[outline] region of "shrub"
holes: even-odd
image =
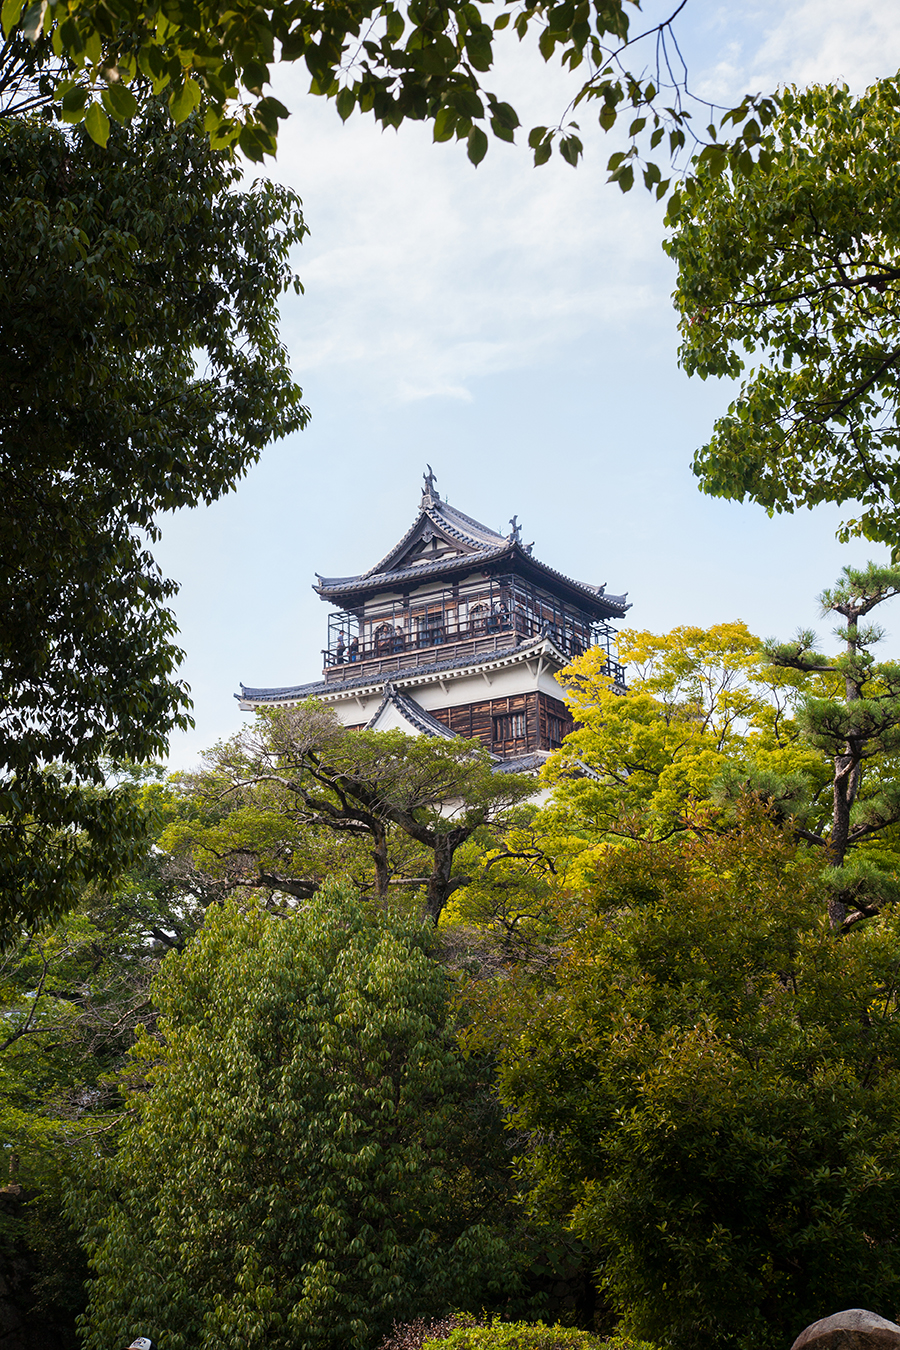
[[[576,1328],[542,1323],[503,1322],[495,1318],[489,1325],[462,1325],[424,1342],[421,1350],[657,1350],[650,1343],[638,1341],[626,1336],[600,1337]]]

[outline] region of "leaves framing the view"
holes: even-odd
[[[267,184],[235,192],[236,171],[194,126],[175,127],[152,106],[130,130],[115,126],[104,151],[82,131],[68,133],[27,117],[0,123],[0,336],[5,354],[0,384],[0,539],[7,564],[0,591],[0,941],[14,935],[17,924],[51,916],[74,903],[86,881],[111,878],[133,862],[145,831],[131,785],[105,786],[108,765],[162,756],[170,731],[188,726],[189,693],[176,674],[181,658],[170,601],[177,587],[162,575],[146,544],[158,536],[157,513],[214,500],[233,486],[269,441],[303,426],[308,418],[277,332],[277,298],[295,280],[286,256],[306,231],[295,194]]]
[[[827,502],[853,504],[840,537],[858,535],[896,547],[900,509],[898,406],[900,402],[900,187],[896,150],[900,121],[900,83],[896,77],[879,81],[857,99],[844,86],[782,91],[778,116],[767,131],[760,128],[752,171],[738,158],[723,173],[702,156],[669,216],[676,229],[666,247],[680,268],[675,300],[681,315],[681,365],[702,377],[744,377],[739,393],[695,458],[695,472],[710,495],[758,502],[774,514]],[[749,356],[758,362],[745,374]]]
[[[492,0],[447,0],[438,6],[419,0],[359,0],[313,7],[308,0],[239,0],[224,10],[208,0],[162,0],[4,0],[2,12],[3,35],[21,34],[48,41],[61,64],[54,89],[65,121],[84,122],[90,135],[104,145],[111,120],[128,121],[148,90],[165,99],[176,123],[200,108],[214,147],[236,146],[252,161],[275,152],[279,123],[290,111],[267,91],[275,62],[303,62],[314,94],[333,99],[342,121],[356,111],[373,116],[383,127],[397,127],[406,120],[428,120],[436,141],[459,140],[475,166],[483,160],[492,136],[511,143],[521,122],[513,105],[484,86],[482,77],[495,69],[497,38],[506,28],[520,40],[536,38],[540,59],[560,62],[576,79],[569,105],[555,125],[532,127],[527,138],[537,166],[547,162],[554,150],[575,167],[585,148],[575,110],[594,103],[602,130],[627,127],[628,149],[616,151],[609,160],[610,179],[627,192],[638,178],[661,199],[675,180],[657,161],[659,148],[672,159],[702,142],[712,167],[749,155],[759,123],[772,120],[774,100],[749,96],[719,122],[720,133],[730,119],[732,139],[719,145],[715,125],[702,140],[692,131],[691,108],[710,109],[692,97],[672,26],[687,0],[674,4],[671,16],[634,36],[629,25],[638,0],[512,0],[496,9]],[[750,135],[735,129],[747,121]],[[638,73],[628,71],[633,55]],[[648,43],[655,53],[647,63]]]

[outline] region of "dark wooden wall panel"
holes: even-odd
[[[454,733],[469,739],[478,739],[495,753],[510,755],[557,748],[562,738],[554,732],[561,732],[564,737],[577,726],[564,702],[540,692],[535,692],[481,701],[449,708],[431,710],[431,715]],[[524,719],[524,734],[520,736],[494,737],[503,725],[496,720],[509,717],[519,713]],[[349,726],[348,730],[361,730],[365,724]]]
[[[540,748],[546,750],[558,748],[562,738],[573,730],[575,725],[571,715],[564,702],[541,692],[538,696],[540,707],[539,711],[540,723]],[[560,723],[561,736],[551,734],[555,729],[550,719],[554,719]]]

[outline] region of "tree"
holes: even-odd
[[[116,1083],[138,1026],[153,1027],[156,1011],[149,995],[149,983],[166,951],[178,949],[202,920],[202,909],[166,886],[152,853],[111,891],[97,886],[85,891],[77,908],[57,922],[24,931],[0,957],[0,1173],[14,1188],[0,1216],[0,1263],[29,1276],[30,1305],[21,1309],[35,1335],[48,1323],[47,1335],[66,1345],[77,1343],[75,1320],[85,1307],[84,1285],[89,1273],[79,1239],[79,1224],[66,1216],[64,1195],[82,1143],[95,1148],[114,1133],[126,1109]]]
[[[617,695],[589,652],[563,671],[568,703],[579,726],[547,765],[544,775],[555,784],[553,797],[535,821],[557,866],[565,858],[570,885],[594,887],[594,868],[611,843],[644,837],[663,841],[683,832],[730,829],[735,805],[747,792],[756,796],[821,858],[823,901],[835,928],[841,931],[877,914],[884,903],[897,897],[897,753],[900,748],[900,679],[895,661],[876,663],[868,649],[883,636],[879,628],[859,622],[875,607],[900,593],[900,570],[870,564],[865,570],[846,568],[840,585],[822,595],[823,612],[841,614],[846,624],[837,630],[846,652],[832,659],[815,650],[815,634],[803,631],[793,643],[761,643],[741,624],[720,624],[709,630],[684,627],[663,635],[625,631],[620,652],[636,671],[627,695]]]
[[[5,355],[0,382],[0,545],[7,560],[0,592],[0,935],[11,936],[19,923],[61,912],[91,879],[108,879],[135,860],[142,815],[128,782],[106,789],[104,762],[141,761],[164,753],[170,729],[189,723],[187,689],[174,677],[181,655],[174,643],[175,620],[167,605],[176,587],[160,574],[146,544],[157,536],[159,512],[215,499],[233,486],[269,440],[304,426],[307,416],[277,334],[277,298],[293,280],[287,253],[305,232],[296,195],[266,183],[237,192],[237,171],[190,126],[175,128],[153,107],[129,131],[118,129],[103,152],[81,130],[70,134],[26,118],[0,123],[0,335]]]
[[[826,755],[833,767],[830,831],[803,830],[803,837],[826,851],[828,862],[828,912],[833,927],[842,930],[879,913],[885,901],[899,898],[895,853],[885,859],[864,847],[900,824],[900,787],[896,779],[897,754],[900,749],[900,662],[876,663],[868,649],[884,635],[876,625],[860,623],[875,607],[900,594],[900,568],[871,565],[862,570],[844,567],[842,582],[821,596],[822,611],[840,614],[846,622],[835,632],[845,643],[844,653],[832,662],[815,650],[815,634],[802,631],[793,644],[768,643],[767,655],[774,667],[836,675],[843,684],[842,698],[804,695],[798,709],[797,722],[809,742]]]
[[[93,1163],[94,1181],[81,1187],[74,1203],[89,1217],[87,1242],[94,1274],[86,1333],[89,1350],[143,1333],[174,1348],[263,1346],[299,1350],[370,1346],[394,1319],[479,1305],[488,1292],[515,1286],[508,1248],[494,1225],[498,1214],[490,1161],[497,1146],[494,1114],[478,1085],[481,1066],[456,1047],[446,972],[429,955],[428,928],[383,914],[333,889],[284,919],[230,902],[209,912],[202,932],[181,956],[168,957],[153,987],[161,1012],[159,1041],[148,1037],[136,1053],[132,1076],[147,1083],[132,1096],[133,1113],[114,1157]]]
[[[329,708],[310,700],[294,708],[260,713],[252,726],[208,755],[206,771],[179,779],[187,799],[183,820],[169,829],[160,841],[170,852],[190,856],[192,866],[223,879],[226,888],[247,887],[306,899],[315,894],[328,874],[356,875],[384,903],[391,883],[424,891],[424,913],[436,924],[452,892],[467,879],[453,874],[456,851],[479,830],[500,821],[510,808],[534,792],[534,781],[525,775],[495,774],[489,754],[479,742],[411,737],[401,732],[347,732]]]
[[[604,853],[579,933],[570,940],[553,986],[508,997],[507,1030],[494,1030],[510,1124],[528,1140],[521,1163],[537,1210],[561,1216],[593,1251],[599,1282],[629,1332],[681,1350],[776,1350],[828,1308],[861,1304],[892,1317],[900,1292],[896,1218],[900,1196],[897,1123],[900,1108],[899,909],[835,942],[821,909],[817,857],[751,803],[726,834],[686,834],[666,844],[644,839]]]
[[[855,534],[896,545],[900,494],[897,411],[900,383],[898,300],[900,296],[900,223],[895,145],[900,127],[900,83],[894,78],[879,81],[858,99],[834,86],[782,91],[776,118],[761,136],[754,165],[735,159],[724,177],[699,164],[669,220],[677,227],[666,247],[679,266],[676,303],[681,316],[681,364],[691,374],[735,377],[745,370],[747,353],[759,353],[761,363],[749,372],[727,414],[716,422],[711,440],[695,455],[694,470],[707,494],[760,503],[774,513],[827,502],[862,504],[861,514],[843,523],[842,538]]]
[[[547,764],[544,777],[554,785],[553,797],[542,815],[571,836],[574,846],[585,850],[584,865],[611,840],[645,836],[663,839],[704,824],[711,827],[708,811],[718,805],[720,780],[733,768],[777,776],[781,782],[799,774],[809,799],[816,802],[829,777],[821,755],[803,744],[792,710],[801,686],[812,683],[829,693],[828,676],[779,673],[767,666],[760,641],[741,623],[725,623],[707,629],[685,625],[662,635],[626,629],[620,636],[620,655],[633,671],[625,697],[616,692],[592,651],[575,660],[562,674],[567,703],[578,726]],[[756,777],[753,784],[771,793],[772,785]]]

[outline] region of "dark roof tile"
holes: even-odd
[[[319,681],[297,686],[266,689],[247,687],[241,684],[241,693],[234,695],[235,699],[270,702],[304,699],[370,685],[376,686],[385,682],[387,677],[369,672],[339,681]],[[487,653],[482,656],[463,661],[456,659],[427,664],[391,673],[394,679],[404,679],[461,667],[470,668],[489,663],[531,648],[530,642],[527,647],[513,647]]]

